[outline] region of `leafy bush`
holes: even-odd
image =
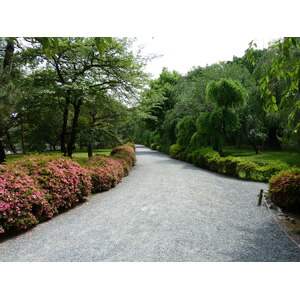
[[[161,145],[158,143],[152,143],[150,146],[151,149],[154,150],[159,150],[157,148]]]
[[[136,157],[134,151],[134,144],[126,144],[126,145],[115,147],[111,152],[111,157],[98,156],[93,158],[86,163],[86,168],[88,169],[91,176],[93,186],[92,191],[93,193],[101,191],[105,191],[116,186],[120,182],[123,177],[128,175],[131,169],[136,163]]]
[[[44,193],[40,190],[35,181],[23,172],[12,167],[0,165],[0,234],[9,229],[16,229],[18,230],[25,229],[39,222],[39,218],[43,215],[45,215],[52,218],[53,212],[45,197]]]
[[[237,166],[237,169],[238,177],[244,179],[248,180],[253,179],[254,181],[254,175],[257,171],[259,169],[259,165],[256,164],[252,162],[246,161],[240,161]]]
[[[187,151],[186,147],[182,146],[178,144],[175,144],[171,146],[169,152],[170,150],[170,156],[173,158],[182,160],[186,160],[187,158]]]
[[[300,169],[295,168],[286,170],[280,172],[271,178],[269,182],[269,195],[271,200],[277,205],[287,210],[292,211],[300,211]]]
[[[132,146],[128,145],[121,145],[123,146],[114,147],[116,148],[112,149],[111,153],[109,154],[114,155],[121,152],[126,152],[133,153],[134,155],[135,151],[134,148]]]
[[[212,168],[213,171],[213,169],[217,171],[219,170],[218,163],[220,157],[218,153],[218,152],[210,150],[202,149],[197,149],[187,155],[187,159],[188,161],[196,166],[208,169]]]
[[[57,213],[60,208],[68,208],[80,200],[88,196],[91,190],[91,179],[88,171],[77,163],[69,159],[63,158],[58,158],[51,156],[36,156],[28,159],[24,159],[14,162],[14,166],[18,169],[21,169],[35,180],[38,185],[44,190],[45,196],[52,208],[53,213]]]
[[[272,163],[261,166],[252,162],[247,161],[242,159],[230,156],[226,157],[222,157],[215,151],[204,149],[197,149],[187,154],[186,160],[196,166],[208,169],[212,171],[248,180],[264,181],[268,181],[269,178],[279,172],[288,168],[288,165],[280,161],[276,161]],[[177,146],[173,148],[174,144],[172,147],[173,154],[177,159],[180,155],[177,153],[183,150]]]
[[[170,153],[169,151],[170,147],[166,145],[160,145],[158,146],[157,146],[156,150],[164,153],[169,155]]]
[[[90,192],[103,191],[113,187],[121,181],[122,177],[126,176],[136,161],[135,152],[135,147],[133,143],[129,143],[111,150],[113,154],[111,157],[101,156],[97,156],[88,161],[83,167],[70,159],[63,158],[53,155],[38,155],[24,159],[14,160],[7,166],[0,165],[0,233],[13,229],[21,230],[29,227],[55,215],[62,209],[68,208],[80,200],[89,195]]]
[[[261,172],[265,180],[267,180],[271,178],[271,177],[279,172],[284,170],[289,169],[289,165],[280,161],[276,160],[271,163],[269,163],[259,168],[259,172]]]
[[[124,164],[121,160],[111,158],[102,156],[98,156],[91,159],[86,165],[86,167],[89,171],[92,181],[92,187],[93,185],[92,191],[93,193],[108,190],[113,187],[117,185],[125,175]]]
[[[219,169],[218,169],[220,173],[226,174],[230,176],[237,177],[238,177],[238,165],[240,162],[241,161],[237,158],[230,156],[226,157],[223,157],[218,160]]]

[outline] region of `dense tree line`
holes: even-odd
[[[276,41],[266,49],[258,50],[252,44],[242,57],[204,67],[194,67],[185,75],[164,68],[157,79],[149,80],[143,69],[148,59],[131,51],[132,40],[127,38],[29,38],[0,38],[0,162],[5,161],[5,152],[42,152],[48,149],[55,150],[60,149],[64,155],[72,156],[75,147],[87,147],[90,158],[94,147],[111,147],[129,140],[144,144],[158,143],[165,149],[175,143],[194,149],[205,146],[211,146],[222,155],[225,145],[250,146],[259,154],[263,148],[300,150],[300,111],[299,88],[300,66],[300,38],[286,38]]]
[[[142,93],[139,105],[136,109],[139,113],[139,117],[136,121],[136,142],[149,145],[153,143],[160,144],[162,150],[168,151],[169,146],[176,143],[194,150],[204,146],[211,146],[222,155],[224,145],[245,146],[251,146],[257,154],[265,148],[274,149],[300,150],[300,114],[299,89],[300,67],[300,38],[285,38],[274,42],[267,49],[259,50],[252,44],[241,58],[234,57],[232,61],[222,62],[204,67],[195,67],[184,76],[174,71],[163,70],[159,77],[151,82],[148,88]]]
[[[5,150],[15,153],[20,150],[24,153],[31,151],[41,152],[48,148],[54,150],[59,147],[65,155],[72,156],[75,145],[88,147],[90,157],[94,146],[111,147],[130,139],[133,133],[132,118],[132,111],[129,107],[128,103],[136,101],[138,93],[147,81],[147,76],[143,70],[147,59],[138,53],[134,54],[131,50],[132,39],[124,38],[0,38],[0,163],[5,160]]]

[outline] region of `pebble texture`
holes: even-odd
[[[0,261],[68,262],[119,261],[160,261],[164,262],[197,261],[207,262],[264,261],[300,261],[300,250],[280,229],[264,206],[257,207],[257,196],[261,188],[266,189],[266,184],[239,180],[210,172],[171,158],[166,155],[138,145],[136,151],[138,163],[129,176],[123,179],[122,183],[110,191],[91,196],[89,201],[34,228],[24,234],[0,242]]]

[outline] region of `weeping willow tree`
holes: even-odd
[[[201,133],[207,135],[214,150],[219,152],[220,155],[223,155],[223,148],[226,141],[226,136],[239,128],[239,120],[234,108],[238,106],[245,106],[248,96],[246,91],[238,80],[223,79],[219,81],[211,81],[207,84],[206,91],[206,101],[213,103],[215,107],[212,112],[201,113],[206,114],[198,118],[199,127],[202,128]]]
[[[182,119],[181,120],[177,125],[176,130],[177,144],[188,147],[189,146],[190,146],[191,137],[192,137],[196,130],[196,126],[195,121],[191,116],[187,116]]]

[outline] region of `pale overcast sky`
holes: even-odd
[[[249,37],[245,36],[213,37],[185,37],[178,39],[178,37],[166,36],[159,36],[157,37],[138,37],[136,44],[140,44],[144,45],[143,53],[146,54],[154,53],[162,56],[151,61],[146,68],[146,71],[152,73],[154,78],[158,77],[163,67],[167,67],[170,71],[175,70],[185,75],[194,66],[204,66],[223,61],[232,60],[233,56],[242,57],[249,44],[253,39],[259,48],[266,48],[269,42],[280,37]]]

